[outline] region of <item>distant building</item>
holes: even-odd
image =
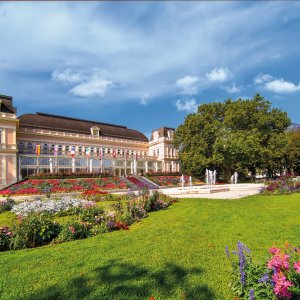
[[[132,174],[142,174],[150,172],[179,172],[178,154],[172,143],[173,135],[175,130],[172,128],[162,127],[152,132],[150,142],[144,134],[136,130],[123,126],[44,113],[26,114],[16,117],[16,110],[13,106],[13,97],[0,95],[0,115],[1,146],[0,153],[1,158],[0,171],[2,175],[1,187],[33,174],[52,173],[102,172],[122,176]]]

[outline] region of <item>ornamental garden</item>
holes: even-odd
[[[270,139],[270,143],[278,147],[266,149],[258,140],[253,140],[250,133],[246,139],[241,139],[243,127],[236,129],[228,140],[210,131],[210,137],[214,135],[214,143],[209,146],[213,153],[202,151],[193,137],[185,138],[185,129],[183,125],[175,135],[175,143],[180,146],[179,158],[185,175],[173,172],[169,174],[156,172],[141,175],[133,174],[121,177],[103,173],[87,174],[41,174],[29,177],[1,190],[0,211],[0,299],[220,299],[300,299],[300,261],[299,220],[300,202],[299,159],[297,134],[281,132],[280,136],[289,144],[279,143],[277,130],[275,139]],[[200,186],[208,190],[213,188],[205,183],[205,169],[216,170],[218,184],[227,186],[233,173],[238,172],[240,182],[260,182],[264,185],[259,194],[239,199],[220,199],[190,198],[174,198],[163,194],[164,189],[182,189],[182,179],[185,185]],[[204,133],[199,136],[203,148],[206,137]],[[196,115],[192,115],[187,118],[188,123]],[[262,99],[255,99],[256,103],[263,103]],[[271,152],[274,156],[268,160]]]

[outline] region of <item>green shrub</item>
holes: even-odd
[[[9,248],[12,233],[10,228],[6,226],[4,227],[0,227],[0,251],[8,250]]]
[[[13,232],[10,245],[11,249],[33,248],[34,247],[45,244],[51,241],[59,234],[60,230],[59,224],[55,223],[50,215],[36,213],[32,213],[25,217],[18,217],[18,221],[14,225],[12,230]]]
[[[10,211],[15,203],[15,201],[14,200],[10,198],[6,198],[5,200],[0,200],[0,213],[6,211]]]
[[[71,221],[62,226],[61,230],[58,236],[54,241],[55,243],[59,243],[66,242],[78,239],[82,239],[86,238],[91,235],[90,231],[91,227],[91,225],[87,223],[83,222]]]
[[[99,224],[98,224],[94,226],[90,229],[90,234],[92,235],[96,235],[108,232],[109,231],[108,227],[106,223],[101,223]]]
[[[103,215],[104,211],[104,210],[96,206],[92,206],[94,207],[82,208],[77,208],[76,210],[76,214],[79,222],[95,223],[95,220],[97,216]]]

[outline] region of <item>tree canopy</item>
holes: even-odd
[[[177,128],[174,138],[174,144],[179,150],[179,156],[181,163],[182,171],[195,175],[203,175],[206,168],[215,169],[222,174],[228,179],[233,172],[237,171],[241,174],[247,174],[250,172],[254,175],[256,171],[260,169],[265,170],[271,175],[276,171],[281,169],[286,158],[288,140],[285,132],[290,123],[287,113],[279,109],[272,108],[270,102],[258,94],[252,99],[245,100],[239,99],[235,101],[229,99],[224,102],[220,102],[208,103],[199,105],[197,112],[187,115],[184,123]]]

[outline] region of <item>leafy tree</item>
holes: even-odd
[[[288,169],[291,173],[295,173],[300,174],[300,129],[296,130],[295,130],[287,132],[287,165]]]
[[[254,175],[257,169],[262,169],[267,171],[271,175],[282,168],[286,158],[286,150],[287,140],[285,131],[291,122],[287,114],[279,109],[271,108],[271,103],[258,94],[254,98],[245,100],[239,99],[236,101],[229,99],[224,102],[219,102],[204,104],[200,105],[196,113],[187,115],[184,123],[177,128],[174,138],[174,144],[179,150],[179,155],[183,171],[195,175],[203,175],[206,168],[215,169],[224,175],[227,180],[234,171],[247,175],[249,171]]]

